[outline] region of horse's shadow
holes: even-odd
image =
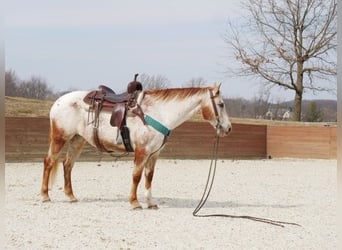
[[[207,200],[205,203],[204,207],[211,208],[229,208],[250,207],[256,207],[254,208],[261,207],[282,208],[290,208],[302,206],[303,205],[295,205],[273,204],[268,204],[256,203],[252,204],[244,203],[237,203],[230,201],[213,201]],[[160,198],[155,198],[156,202],[161,205],[166,207],[175,208],[193,208],[197,206],[200,201],[201,200],[188,199],[178,198],[158,197]]]
[[[236,208],[249,207],[260,208],[264,207],[273,208],[283,208],[285,209],[290,208],[294,208],[304,206],[304,204],[298,204],[294,205],[288,204],[274,204],[252,203],[237,203],[230,201],[214,201],[206,200],[204,207],[209,208]],[[161,207],[168,208],[195,208],[201,200],[181,198],[159,197],[155,197],[154,199],[157,204]],[[113,203],[120,203],[124,202],[128,203],[128,199],[124,197],[113,198],[115,199],[103,198],[86,198],[78,201],[82,203],[87,203],[87,202],[91,203],[95,202],[104,203],[108,202]]]

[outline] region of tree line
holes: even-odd
[[[32,76],[27,80],[22,80],[19,78],[14,70],[10,69],[5,72],[5,96],[11,96],[29,98],[44,100],[53,100],[66,93],[68,91],[58,92],[54,92],[45,79],[39,76]],[[139,80],[142,84],[145,89],[160,89],[170,87],[170,82],[168,78],[162,75],[154,75],[142,74],[139,76]],[[181,86],[185,87],[197,87],[203,86],[207,83],[201,76],[196,78],[192,78]]]
[[[250,100],[242,98],[227,98],[225,102],[229,116],[234,117],[259,119],[272,120],[293,121],[293,112],[294,108],[292,102],[280,102],[282,101],[271,102],[265,99],[254,98]],[[337,102],[334,100],[304,100],[302,104],[302,110],[301,121],[306,122],[337,122]],[[287,118],[286,114],[290,115]]]
[[[31,78],[27,80],[21,80],[17,75],[14,70],[9,70],[5,72],[5,96],[11,96],[29,98],[38,99],[42,100],[55,99],[58,95],[58,93],[54,93],[52,89],[48,85],[46,81],[42,77],[36,76],[31,76]]]
[[[293,120],[290,118],[284,118],[284,114],[287,112],[291,113],[293,108],[292,104],[279,101],[275,102],[270,101],[270,93],[266,90],[250,100],[242,98],[224,98],[228,113],[232,117],[277,120]],[[27,80],[21,80],[17,75],[14,70],[8,70],[5,74],[5,95],[8,96],[20,97],[44,100],[55,100],[60,96],[67,92],[54,92],[53,90],[42,77],[33,76]],[[336,121],[336,108],[326,109],[320,107],[312,100],[309,105],[304,105],[302,121],[315,122],[332,121]],[[170,87],[170,82],[168,78],[162,75],[153,75],[141,74],[139,80],[142,84],[144,89],[160,89]],[[195,77],[184,83],[181,87],[199,87],[204,86],[208,83],[203,77]]]

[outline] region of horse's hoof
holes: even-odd
[[[42,202],[44,203],[51,202],[51,199],[48,197],[44,197],[46,198],[43,198]]]
[[[154,204],[155,205],[150,205],[149,204],[148,209],[157,210],[159,209],[158,205]]]
[[[133,207],[132,206],[132,210],[137,211],[142,210],[143,209],[141,205]]]
[[[74,203],[78,202],[78,199],[74,198],[73,198],[69,200],[70,203]]]
[[[142,208],[141,204],[135,199],[136,200],[130,201],[130,203],[132,210],[141,210]]]

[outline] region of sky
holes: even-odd
[[[170,82],[169,87],[180,87],[193,78],[203,78],[209,86],[216,82],[222,82],[221,91],[223,96],[227,98],[241,97],[251,99],[260,96],[261,86],[254,80],[228,76],[225,72],[228,64],[233,66],[236,62],[229,52],[228,46],[224,41],[223,37],[227,29],[228,20],[237,19],[244,14],[240,7],[239,0],[176,0],[170,1],[158,0],[130,0],[122,1],[108,0],[94,1],[90,0],[56,1],[36,0],[24,1],[13,0],[5,2],[5,70],[13,69],[22,80],[35,76],[42,77],[54,91],[65,91],[75,89],[94,89],[100,84],[108,85],[118,92],[125,91],[128,82],[133,81],[134,73],[165,76]],[[272,91],[272,101],[285,101],[293,99],[294,93],[277,88]],[[336,99],[336,94],[320,93],[314,95],[306,93],[303,99]]]

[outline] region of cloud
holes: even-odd
[[[64,0],[56,1],[36,0],[26,1],[12,0],[5,3],[6,13],[5,18],[7,27],[33,28],[50,27],[73,27],[105,25],[133,25],[139,23],[151,24],[156,25],[159,23],[171,23],[194,22],[223,19],[236,14],[237,1],[217,0],[208,1],[202,0],[192,0],[154,1],[150,0],[144,1],[134,1],[130,0],[124,1],[111,1],[107,0],[98,2],[88,0],[82,1],[70,1]]]

